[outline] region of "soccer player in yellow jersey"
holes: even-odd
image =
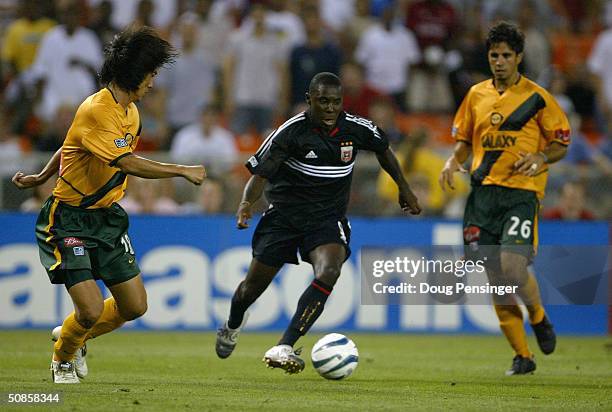
[[[464,218],[464,241],[467,257],[474,257],[495,245],[495,253],[488,257],[487,274],[492,283],[517,285],[520,298],[527,307],[530,323],[535,333],[539,347],[546,354],[553,353],[556,343],[556,336],[542,306],[537,281],[528,268],[537,246],[537,218],[539,199],[543,197],[549,165],[563,158],[569,143],[569,121],[555,100],[547,91],[519,73],[518,68],[523,57],[524,35],[511,23],[501,22],[490,29],[487,40],[488,60],[494,78],[474,85],[464,99],[454,119],[452,134],[457,142],[440,175],[440,185],[453,188],[453,173],[464,170],[462,165],[472,154],[471,175],[472,190],[467,201]],[[507,375],[532,373],[536,367],[533,355],[528,347],[521,311],[514,296],[509,300],[493,298],[501,328],[515,352],[512,366]]]
[[[205,167],[168,164],[152,161],[133,154],[139,138],[141,125],[135,102],[141,99],[153,85],[153,80],[159,68],[173,61],[175,53],[171,45],[157,35],[151,28],[145,27],[135,30],[128,30],[117,35],[106,50],[106,58],[100,73],[100,80],[105,87],[89,97],[80,105],[62,146],[38,175],[26,175],[18,171],[12,180],[20,189],[41,185],[59,170],[59,177],[52,195],[43,206],[36,223],[36,233],[41,259],[53,284],[64,284],[73,301],[75,309],[54,332],[55,343],[51,366],[54,383],[76,383],[88,373],[85,358],[85,341],[112,331],[127,321],[143,316],[147,308],[146,294],[140,272],[128,234],[128,218],[125,211],[116,203],[123,197],[128,174],[151,179],[182,177],[199,186],[205,177]],[[95,279],[102,279],[113,296],[104,301]]]

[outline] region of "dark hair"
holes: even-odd
[[[342,87],[341,82],[337,75],[330,72],[320,72],[313,77],[309,85],[309,90],[308,88],[309,93],[315,92],[319,85],[334,87]]]
[[[177,54],[175,50],[168,42],[161,38],[157,32],[150,27],[144,26],[137,29],[130,28],[116,35],[110,43],[105,47],[105,60],[99,75],[100,82],[105,85],[112,81],[120,88],[126,91],[136,91],[147,75],[167,64],[173,63]]]
[[[486,44],[487,52],[492,46],[492,45],[504,42],[507,43],[510,48],[518,54],[523,52],[524,49],[525,39],[524,35],[516,25],[505,21],[501,21],[491,27],[488,33]]]

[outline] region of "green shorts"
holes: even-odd
[[[41,262],[47,271],[52,284],[65,284],[68,289],[75,284],[90,279],[101,279],[108,286],[116,285],[137,276],[140,272],[130,240],[127,233],[129,222],[126,212],[117,204],[113,204],[109,208],[85,209],[63,203],[51,196],[44,204],[36,222],[36,234]]]
[[[535,253],[538,239],[537,230],[537,218],[539,203],[536,193],[531,191],[492,185],[473,186],[466,204],[463,225],[464,242],[468,256],[477,249],[483,250],[482,246],[486,246],[495,251],[508,250],[524,255],[531,259]]]

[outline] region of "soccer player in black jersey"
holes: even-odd
[[[308,110],[291,118],[268,136],[254,156],[248,159],[246,166],[253,175],[246,185],[237,213],[239,229],[247,229],[252,205],[260,198],[265,186],[266,197],[270,204],[256,228],[252,241],[253,257],[246,277],[238,286],[233,296],[228,321],[217,331],[216,352],[220,358],[228,358],[234,349],[241,329],[246,321],[245,311],[264,292],[280,269],[286,263],[298,264],[297,250],[303,260],[312,264],[315,278],[300,297],[295,314],[278,344],[265,353],[264,360],[269,367],[280,368],[291,374],[303,371],[304,363],[292,349],[296,341],[307,332],[321,314],[327,299],[340,275],[342,265],[351,254],[349,246],[351,227],[346,215],[355,158],[360,150],[374,151],[382,167],[398,184],[400,208],[413,214],[419,214],[421,210],[416,197],[409,188],[383,131],[368,120],[342,111],[342,88],[339,78],[331,73],[324,72],[314,76],[306,94]]]

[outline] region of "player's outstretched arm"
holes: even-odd
[[[19,171],[13,176],[12,181],[19,189],[31,188],[45,183],[49,178],[57,173],[59,169],[61,160],[61,153],[62,149],[60,148],[51,158],[40,173],[31,175],[25,175],[23,172]]]
[[[462,141],[458,141],[455,145],[453,153],[447,160],[444,167],[441,172],[439,178],[439,183],[442,189],[445,191],[447,186],[453,190],[455,189],[453,176],[455,172],[459,171],[463,173],[467,173],[467,170],[461,165],[466,161],[470,154],[470,148],[468,144]]]
[[[248,221],[252,216],[251,206],[261,197],[267,179],[257,175],[253,175],[246,184],[244,189],[242,199],[240,203],[236,214],[237,220],[237,225],[238,229],[244,229],[249,227]]]
[[[421,208],[418,203],[418,200],[410,188],[402,172],[396,157],[391,149],[387,148],[385,152],[376,154],[378,161],[381,166],[392,178],[398,186],[399,192],[399,204],[403,211],[407,211],[414,215],[421,213]]]
[[[136,155],[131,154],[118,160],[117,165],[122,171],[127,174],[149,179],[153,179],[177,177],[183,177],[195,185],[200,185],[206,176],[205,168],[201,165],[191,166],[163,163],[144,158]]]

